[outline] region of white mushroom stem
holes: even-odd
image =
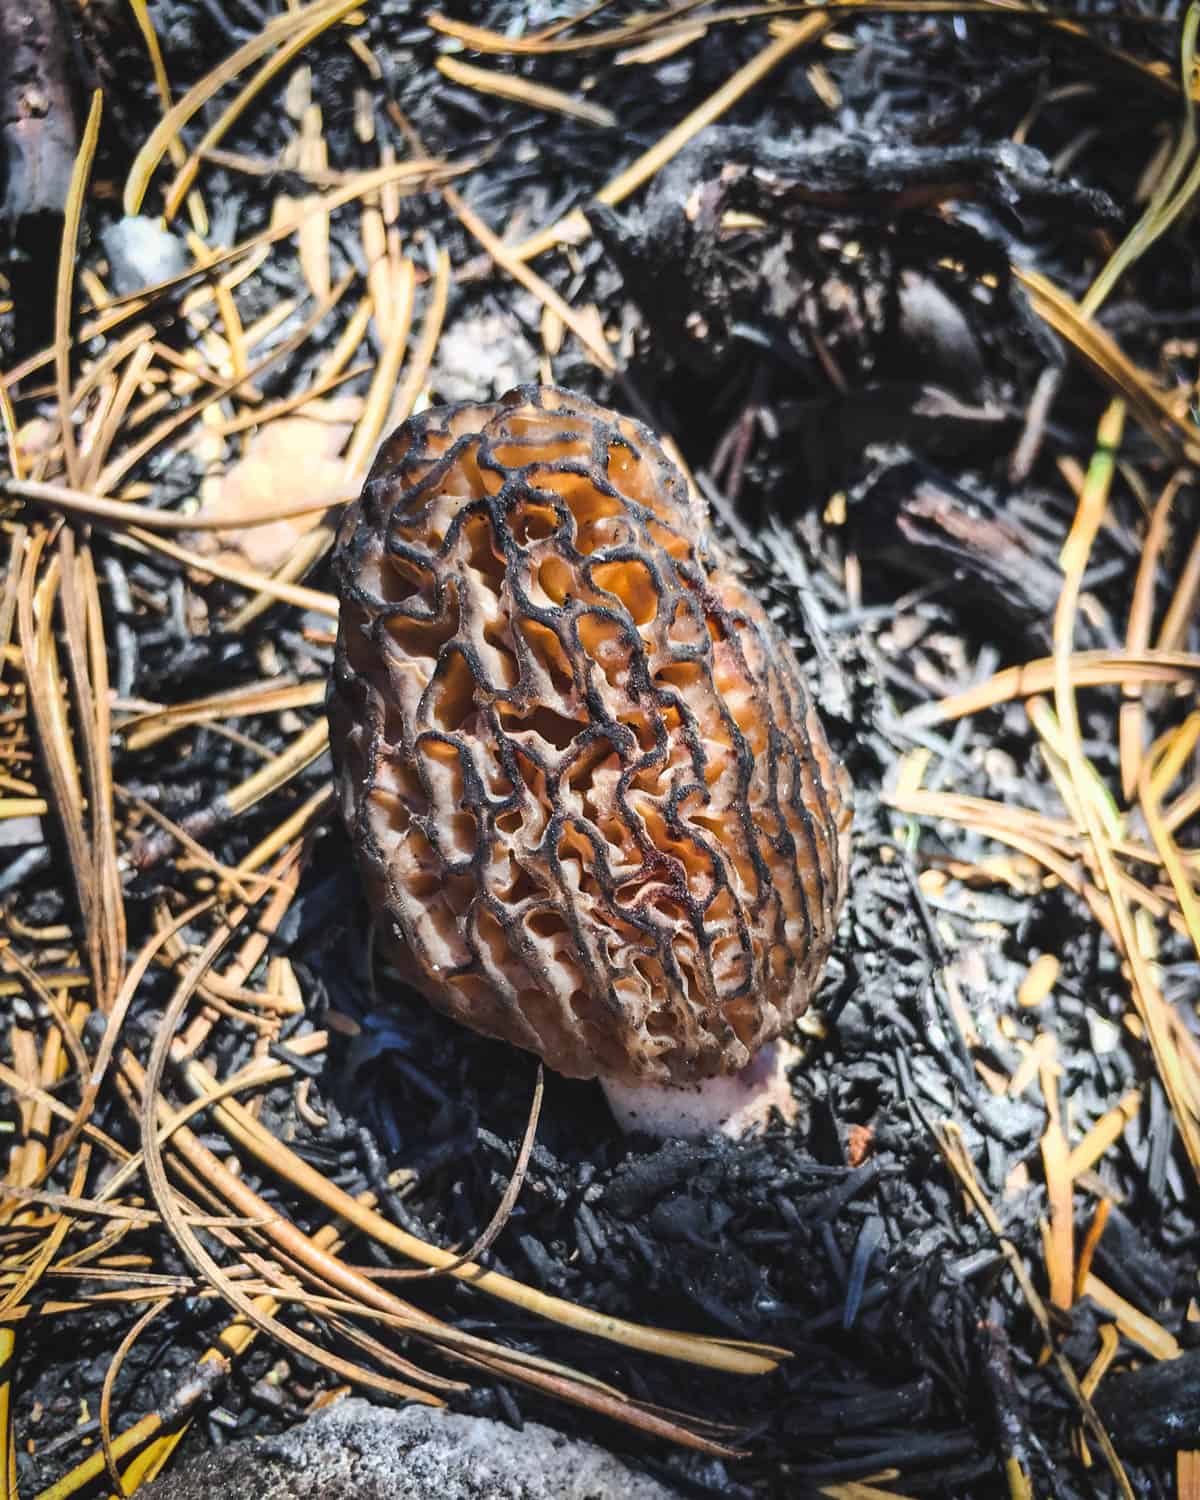
[[[606,1078],[600,1080],[614,1116],[624,1131],[645,1133],[660,1138],[693,1138],[717,1132],[736,1138],[765,1124],[773,1107],[790,1123],[796,1116],[796,1101],[788,1084],[787,1070],[798,1059],[797,1049],[781,1039],[759,1050],[739,1074],[715,1077],[689,1086],[634,1085]]]

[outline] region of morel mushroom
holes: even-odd
[[[787,1093],[777,1052],[765,1050],[807,1006],[832,942],[847,875],[850,784],[829,748],[791,652],[758,603],[724,567],[681,475],[647,429],[564,390],[523,386],[494,404],[434,408],[406,423],[383,445],[361,497],[344,519],[335,556],[342,608],[329,706],[338,795],[383,941],[400,972],[437,1008],[476,1030],[535,1052],[561,1075],[601,1079],[623,1123],[665,1134],[741,1129]]]

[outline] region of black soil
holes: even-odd
[[[1129,998],[1115,955],[1070,893],[949,880],[927,896],[917,878],[930,859],[972,863],[995,849],[953,825],[911,828],[879,802],[900,757],[926,742],[946,788],[1059,811],[1023,710],[992,711],[940,733],[902,726],[905,711],[1047,650],[1061,547],[1075,507],[1058,460],[1088,461],[1107,394],[1034,315],[1009,265],[1035,267],[1078,296],[1135,216],[1137,184],[1177,98],[1065,31],[1021,19],[853,13],[837,30],[854,45],[799,52],[619,209],[588,211],[594,235],[572,255],[537,262],[550,284],[622,331],[620,376],[601,378],[569,338],[553,377],[626,409],[677,440],[733,549],[808,664],[815,694],[858,789],[851,893],[795,1083],[802,1122],[744,1143],[658,1144],[618,1136],[597,1086],[549,1078],[537,1142],[516,1211],[486,1261],[535,1287],[634,1320],[787,1346],[793,1357],[761,1380],[718,1377],[574,1335],[437,1280],[402,1292],[467,1327],[591,1372],[652,1403],[729,1423],[747,1458],[720,1462],[655,1444],[525,1392],[482,1381],[460,1408],[584,1432],[694,1495],[807,1497],[827,1485],[895,1471],[878,1486],[911,1496],[1007,1496],[1006,1458],[1027,1466],[1036,1495],[1083,1497],[1116,1493],[1103,1464],[1079,1461],[1078,1414],[996,1242],[941,1161],[930,1126],[953,1119],[1008,1235],[1042,1280],[1041,1094],[994,1093],[975,1062],[1010,1076],[1038,1027],[1014,998],[1032,959],[1051,951],[1063,964],[1051,1005],[1070,1117],[1080,1132],[1140,1081],[1144,1107],[1098,1170],[1114,1203],[1094,1269],[1188,1346],[1198,1233],[1196,1190],[1147,1052],[1121,1024]],[[342,832],[327,827],[273,950],[293,960],[307,1006],[288,1034],[331,1026],[306,1097],[322,1128],[296,1114],[292,1085],[267,1096],[262,1120],[348,1191],[374,1186],[394,1220],[439,1244],[467,1244],[487,1224],[510,1176],[534,1086],[535,1061],[448,1025],[381,973],[382,1007],[372,1009],[365,915]],[[361,32],[384,67],[379,82],[330,38],[311,52],[332,164],[366,165],[351,125],[355,86],[396,102],[430,151],[475,164],[457,188],[494,229],[525,235],[578,204],[766,44],[762,24],[724,25],[657,65],[617,66],[609,53],[486,62],[591,98],[617,113],[614,133],[457,88],[434,71],[440,43],[417,8],[379,0]],[[123,560],[122,577],[169,606],[109,634],[123,693],[176,702],[260,677],[265,642],[288,671],[324,674],[331,652],[301,635],[294,611],[274,610],[237,637],[189,628],[167,563]],[[461,268],[430,386],[441,399],[490,394],[538,373],[538,305],[484,261],[436,194],[402,202],[405,237],[429,232]],[[133,1313],[42,1322],[16,1372],[21,1493],[44,1488],[90,1450],[102,1374]],[[1200,261],[1187,223],[1153,246],[1101,315],[1130,357],[1165,380],[1192,379],[1200,326]],[[77,85],[97,77],[111,98],[83,257],[96,261],[130,157],[156,118],[147,71],[121,9],[102,5],[70,26]],[[259,1345],[186,1439],[199,1446],[291,1424],[327,1377]],[[113,1393],[117,1426],[164,1402],[228,1315],[209,1299],[180,1300],[136,1346]],[[203,731],[147,774],[147,759],[116,764],[117,778],[176,818],[204,808],[258,764],[233,740]],[[1122,636],[1144,519],[1143,498],[1119,477],[1096,553],[1079,645],[1115,645]],[[161,0],[151,8],[177,92],[261,26],[251,0]],[[1129,1398],[1150,1415],[1132,1432],[1124,1402],[1107,1407],[1136,1495],[1173,1494],[1176,1409],[1195,1409],[1195,1377],[1182,1368]],[[32,850],[0,862],[0,892],[33,926],[74,919],[55,851]],[[1090,33],[1145,60],[1176,64],[1179,16],[1094,5]],[[216,165],[205,176],[228,243],[261,227],[285,178],[255,179]],[[149,930],[152,900],[186,888],[169,858],[127,875],[132,944]],[[1059,1329],[1064,1353],[1081,1373],[1098,1353],[1101,1315],[1085,1298]],[[234,862],[283,815],[286,798],[209,838],[217,857]],[[284,126],[268,99],[225,143],[230,151],[273,157]],[[186,455],[145,466],[155,505],[189,494],[196,475]],[[1193,1014],[1197,970],[1182,940],[1162,955],[1171,997]],[[134,1006],[128,1036],[144,1055],[169,989],[152,978]],[[1122,451],[1157,493],[1169,464],[1132,423]],[[250,1056],[252,1036],[222,1026],[207,1060],[224,1077]],[[459,8],[464,18],[503,30],[527,8],[502,2]],[[1088,753],[1111,774],[1110,705],[1090,722]],[[953,1014],[947,970],[984,1039],[971,1056]],[[128,1117],[116,1096],[100,1101],[96,1122],[133,1145]],[[5,327],[10,363],[33,348],[34,313]],[[318,1226],[303,1202],[266,1180],[260,1189],[304,1225]],[[311,372],[295,360],[267,381],[266,399],[294,388]],[[724,211],[756,215],[768,228],[738,237],[719,231]],[[185,1269],[164,1237],[139,1237],[161,1271]],[[352,227],[335,242],[335,274],[359,254]],[[288,791],[297,803],[329,774],[320,762]],[[847,599],[843,559],[861,559],[862,596]],[[528,8],[530,29],[559,16],[550,5]],[[390,1264],[371,1246],[351,1248],[362,1264]],[[589,25],[614,25],[630,8],[614,5]]]

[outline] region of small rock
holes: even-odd
[[[140,1490],[144,1500],[240,1500],[672,1500],[673,1492],[589,1443],[573,1440],[534,1422],[517,1431],[498,1422],[415,1405],[398,1410],[375,1406],[360,1398],[347,1398],[278,1437],[236,1442],[198,1456]]]
[[[537,353],[513,317],[491,312],[459,316],[445,330],[438,345],[437,360],[429,382],[440,400],[450,403],[493,400],[514,386],[538,378]],[[516,308],[536,322],[536,304],[529,306],[518,299]]]
[[[12,848],[41,845],[45,842],[42,819],[38,816],[18,816],[0,820],[0,847]]]
[[[101,239],[109,261],[111,288],[119,296],[125,296],[187,271],[192,265],[192,260],[184,243],[155,220],[141,216],[125,216],[102,230]]]

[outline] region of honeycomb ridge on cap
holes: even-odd
[[[329,709],[338,798],[388,954],[435,1007],[479,1031],[536,1052],[560,1074],[681,1085],[737,1070],[805,1009],[831,945],[846,885],[850,783],[828,746],[792,652],[758,603],[725,568],[679,473],[648,429],[565,390],[527,385],[494,404],[435,407],[403,424],[382,447],[364,489],[340,527],[335,562],[342,604]]]

